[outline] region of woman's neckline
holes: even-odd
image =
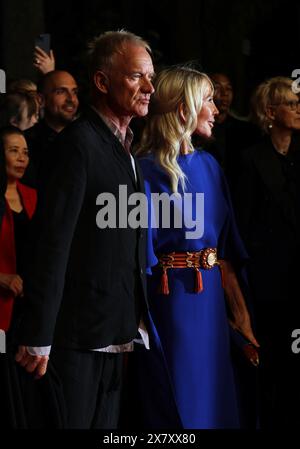
[[[193,152],[183,153],[179,153],[179,157],[183,157],[184,158],[192,156],[195,152],[196,151],[191,151]]]

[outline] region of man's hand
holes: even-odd
[[[30,355],[27,350],[26,346],[19,346],[18,351],[15,357],[15,360],[30,373],[35,373],[35,379],[39,379],[44,376],[47,370],[48,361],[50,356],[40,356]]]
[[[10,290],[14,295],[15,296],[21,296],[23,293],[23,281],[20,276],[16,274],[12,274],[0,273],[0,286],[5,289]]]

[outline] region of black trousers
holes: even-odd
[[[122,366],[123,354],[110,353],[91,351],[81,351],[57,348],[53,348],[50,357],[53,364],[62,384],[65,401],[67,417],[67,428],[72,429],[115,429],[118,425],[122,379]]]
[[[32,374],[28,373],[15,360],[15,356],[17,348],[14,339],[14,329],[12,328],[7,334],[7,353],[0,355],[0,430],[17,429],[60,429],[66,427],[66,414],[64,397],[60,380],[50,359],[48,366],[47,374],[37,381]]]

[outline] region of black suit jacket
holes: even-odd
[[[142,177],[137,164],[137,184],[134,175],[130,158],[118,140],[92,109],[63,131],[55,141],[55,146],[49,154],[53,158],[44,160],[44,174],[47,185],[38,203],[35,225],[36,244],[34,254],[25,285],[26,308],[20,329],[20,342],[32,346],[42,346],[54,343],[61,346],[77,349],[87,349],[104,347],[113,344],[121,344],[129,341],[136,336],[140,316],[141,304],[145,302],[145,229],[99,229],[96,224],[96,215],[100,208],[95,202],[99,193],[108,192],[115,196],[117,211],[119,206],[118,195],[120,185],[127,186],[128,196],[133,193],[144,190]],[[51,175],[46,173],[47,161]]]
[[[36,189],[40,189],[40,182],[43,183],[41,171],[41,164],[44,159],[48,158],[51,151],[52,144],[58,135],[59,133],[49,127],[44,119],[42,119],[37,124],[25,131],[25,137],[28,145],[30,161],[24,176],[22,179],[22,183]]]
[[[300,190],[299,186],[300,170],[300,151],[299,140],[293,139],[289,152],[290,154],[285,161],[287,169],[291,170],[289,177],[294,176],[293,190],[283,169],[284,165],[281,162],[269,138],[265,138],[258,144],[244,151],[240,169],[238,187],[235,191],[237,216],[243,238],[250,256],[250,276],[254,287],[255,297],[260,301],[288,300],[292,301],[295,296],[293,291],[295,287],[298,291],[296,270],[298,265],[299,233],[298,227],[299,221]]]

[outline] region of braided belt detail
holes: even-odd
[[[217,248],[206,248],[196,252],[174,252],[167,254],[163,254],[159,256],[159,265],[162,269],[162,273],[160,289],[160,293],[167,295],[169,294],[169,290],[167,270],[171,268],[193,268],[195,271],[195,284],[194,289],[195,293],[200,293],[203,289],[203,283],[200,268],[208,270],[219,264],[217,257]]]

